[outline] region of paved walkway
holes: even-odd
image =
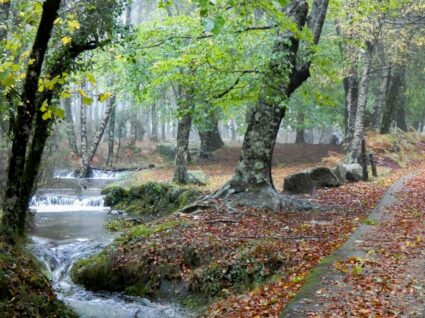
[[[415,220],[404,220],[403,215],[392,211],[399,211],[403,206],[396,197],[400,195],[408,202],[410,197],[419,210],[411,214],[417,213],[418,222],[422,222],[425,229],[425,207],[417,199],[418,194],[425,202],[425,192],[420,193],[409,183],[422,181],[420,185],[425,190],[425,172],[418,177],[416,173],[400,179],[390,187],[378,205],[369,216],[366,224],[360,226],[350,237],[347,242],[319,264],[308,277],[305,284],[280,316],[281,318],[312,317],[425,317],[423,313],[424,305],[418,303],[417,299],[425,299],[425,253],[405,254],[404,249],[409,250],[409,243],[404,247],[403,242],[411,242],[412,250],[416,248],[415,241],[408,236],[416,237],[417,244],[422,243],[421,234],[416,232],[421,231],[421,227],[415,228]],[[412,221],[414,225],[409,225],[414,233],[406,226],[406,233],[399,237],[404,228],[397,230],[397,235],[391,236],[391,229]],[[400,259],[407,260],[402,262],[386,264],[376,264],[384,257],[395,258],[400,254]],[[409,273],[396,273],[401,271],[397,266],[407,269]],[[385,245],[380,241],[388,242],[388,254]],[[396,244],[400,251],[391,248]],[[390,266],[385,271],[383,266]],[[397,286],[404,286],[400,290]],[[374,252],[378,251],[375,258]],[[405,310],[410,307],[410,311]],[[394,207],[399,206],[398,210]]]

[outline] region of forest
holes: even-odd
[[[99,318],[274,317],[423,317],[425,313],[425,149],[425,0],[0,0],[0,318],[19,317]]]

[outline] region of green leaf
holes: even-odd
[[[102,94],[100,94],[98,98],[99,102],[103,103],[104,102],[108,100],[111,96],[112,94],[108,92]]]

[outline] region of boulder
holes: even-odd
[[[341,183],[344,183],[346,180],[346,169],[344,164],[338,164],[337,166],[331,169],[331,172],[336,176],[337,176]]]
[[[297,173],[289,176],[284,179],[284,190],[297,194],[303,193],[307,193],[309,194],[313,192],[313,183],[309,173],[307,172],[300,172],[302,173]]]
[[[314,186],[315,187],[319,188],[324,187],[336,187],[341,185],[341,181],[339,179],[329,168],[325,167],[316,167],[309,170],[309,173]]]
[[[208,184],[208,177],[204,171],[200,170],[194,170],[192,171],[188,171],[188,176],[189,180],[188,180],[190,184],[194,184],[204,186]]]
[[[361,165],[359,164],[344,164],[342,165],[346,171],[346,174],[345,179],[350,182],[357,182],[362,180],[363,178],[363,170]]]

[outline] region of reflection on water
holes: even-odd
[[[85,193],[74,193],[71,189],[49,191],[39,191],[32,201],[31,208],[35,212],[31,232],[33,243],[31,247],[37,257],[44,265],[51,278],[53,286],[58,296],[74,308],[79,315],[84,318],[179,318],[193,316],[176,305],[155,303],[148,300],[136,297],[129,297],[118,293],[98,292],[94,293],[86,290],[72,282],[69,275],[72,264],[77,260],[95,254],[110,243],[116,237],[105,230],[104,225],[111,217],[103,206],[103,198],[99,195],[100,189],[85,189]],[[94,182],[94,186],[100,186]]]

